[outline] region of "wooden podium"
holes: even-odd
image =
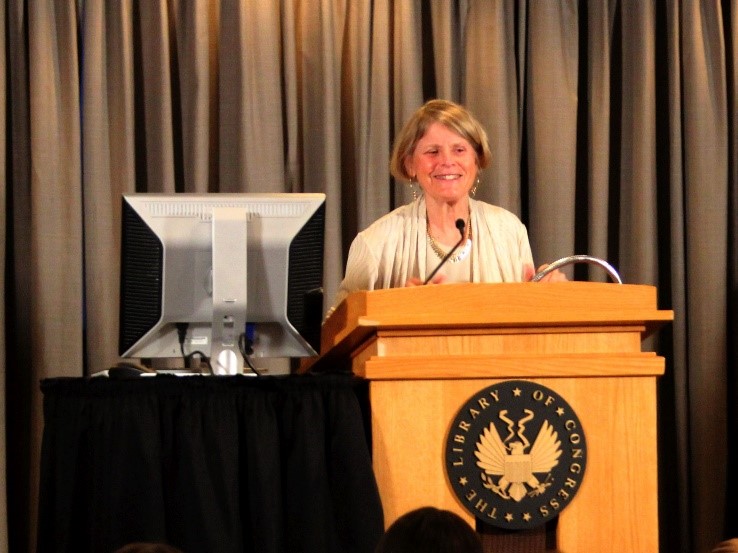
[[[331,315],[323,326],[321,356],[312,370],[344,368],[370,381],[373,464],[383,504],[386,526],[411,509],[429,504],[454,511],[474,525],[474,518],[460,503],[446,478],[444,452],[450,424],[469,397],[492,384],[509,379],[530,380],[556,391],[576,411],[585,433],[588,458],[584,477],[573,501],[559,514],[556,533],[557,549],[566,553],[600,552],[658,552],[656,378],[664,373],[665,359],[641,348],[643,339],[673,317],[673,312],[657,309],[656,289],[650,286],[579,282],[553,283],[451,284],[352,293]]]

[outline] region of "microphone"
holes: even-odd
[[[423,283],[424,285],[428,283],[438,271],[447,261],[451,256],[459,247],[463,243],[465,239],[465,228],[466,224],[463,219],[460,218],[455,221],[455,226],[459,231],[461,235],[460,239],[448,253],[447,253],[436,267]]]

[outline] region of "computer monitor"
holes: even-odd
[[[139,193],[123,195],[120,287],[119,355],[123,358],[153,359],[186,357],[196,351],[208,358],[214,374],[239,374],[250,357],[300,357],[316,355],[319,348],[322,303],[325,195],[316,193],[243,193],[171,194]]]

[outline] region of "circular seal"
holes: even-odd
[[[446,442],[446,473],[452,488],[463,506],[480,521],[500,528],[514,530],[534,528],[543,524],[557,515],[570,503],[579,489],[585,471],[587,456],[584,432],[576,413],[562,397],[547,387],[530,381],[512,380],[500,382],[478,392],[462,406],[452,424]]]

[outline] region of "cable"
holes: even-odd
[[[189,367],[190,362],[194,356],[200,356],[200,363],[204,362],[208,368],[208,372],[212,375],[214,374],[211,363],[209,357],[199,350],[195,350],[188,354],[184,358],[186,367]]]
[[[187,360],[187,356],[184,351],[184,344],[186,339],[186,335],[189,324],[181,322],[177,322],[176,326],[180,348],[182,358],[186,361]],[[185,368],[188,366],[185,362]]]
[[[238,341],[239,350],[245,363],[256,376],[261,376],[250,360],[250,356],[254,354],[253,347],[253,341],[248,337],[246,332],[240,334]]]
[[[199,350],[192,351],[188,354],[185,354],[184,346],[186,339],[186,335],[189,323],[183,322],[178,322],[176,325],[181,353],[185,369],[189,368],[190,363],[194,356],[200,356],[200,362],[198,366],[203,362],[205,362],[211,375],[214,374],[209,357]]]

